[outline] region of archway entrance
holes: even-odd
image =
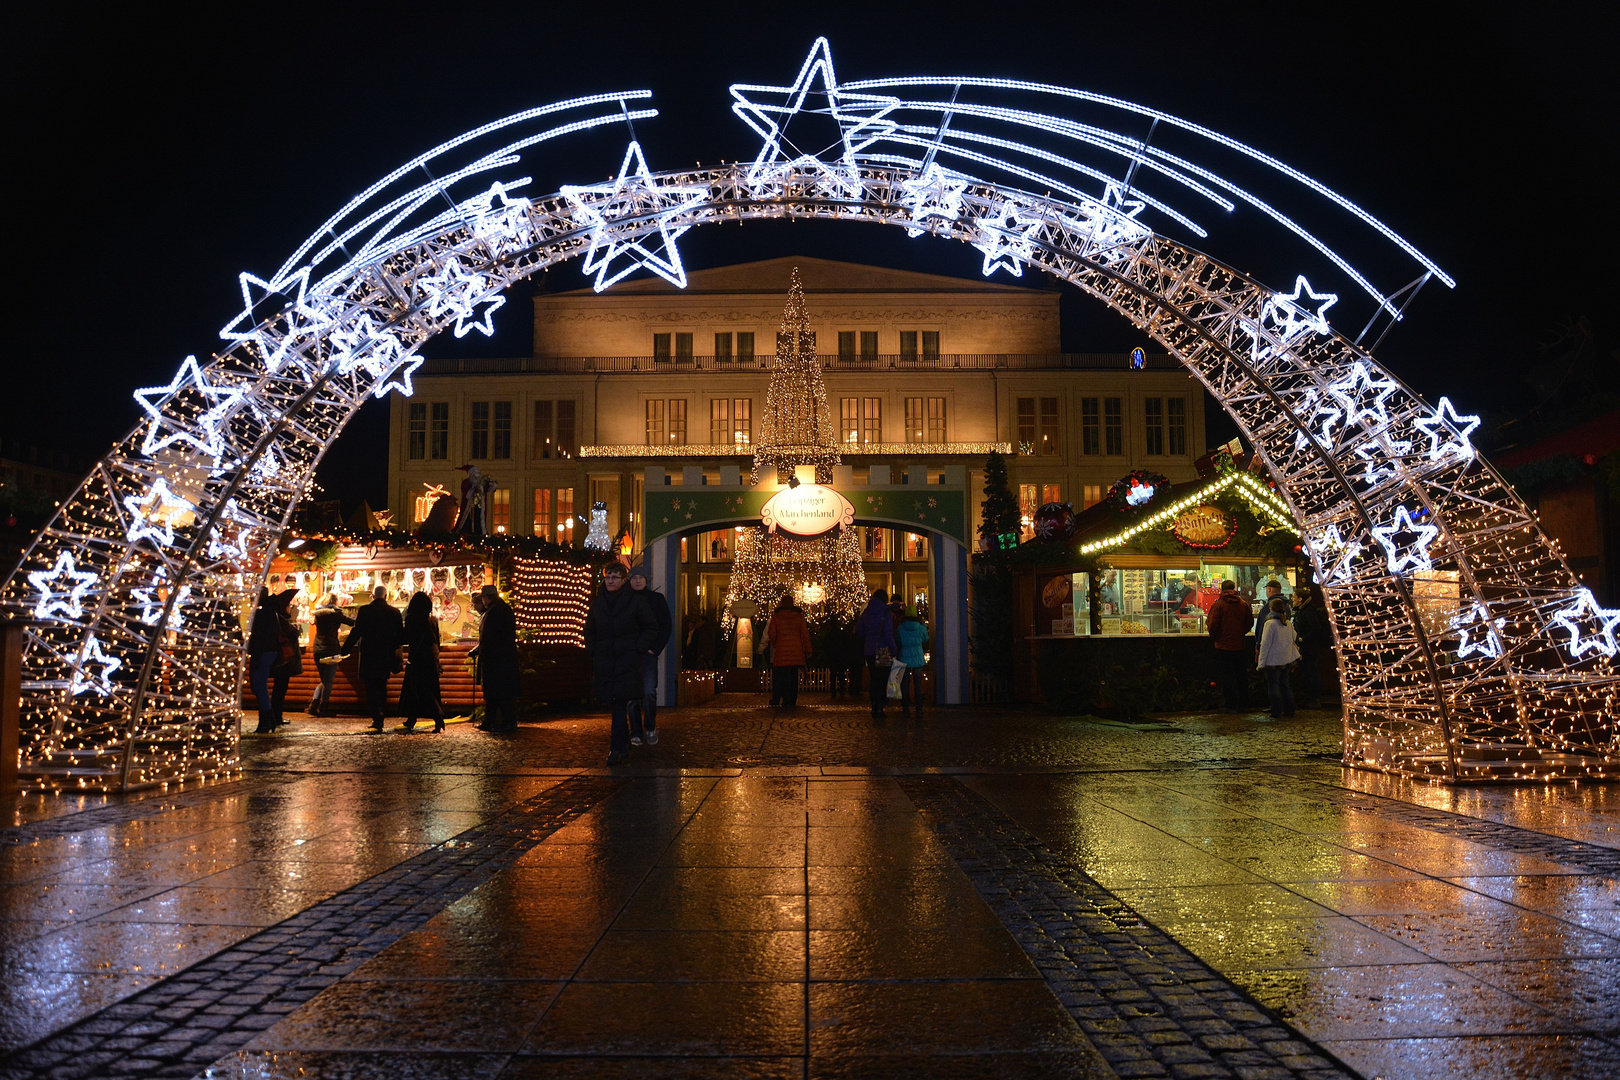
[[[169,384],[136,392],[149,418],[108,454],[38,537],[0,596],[6,614],[31,620],[23,666],[23,774],[34,781],[123,788],[221,774],[236,767],[243,622],[283,531],[325,451],[367,396],[409,391],[416,350],[438,332],[488,329],[508,285],[578,256],[602,289],[641,266],[684,283],[676,242],[689,228],[716,223],[788,218],[884,224],[970,243],[985,253],[985,272],[1036,267],[1104,302],[1176,355],[1224,407],[1265,462],[1303,530],[1335,624],[1346,688],[1346,759],[1352,763],[1439,778],[1612,774],[1619,612],[1599,608],[1517,497],[1468,441],[1477,420],[1425,403],[1324,317],[1335,298],[1302,279],[1284,295],[1143,223],[1150,212],[1197,233],[1197,223],[1142,188],[1156,174],[1221,205],[1261,207],[1394,317],[1398,304],[1292,219],[1193,161],[1073,119],[973,102],[972,90],[1017,90],[1125,110],[1236,149],[1331,203],[1437,276],[1435,264],[1347,199],[1248,147],[1161,113],[1079,91],[984,79],[881,79],[838,85],[824,39],[789,87],[733,86],[734,110],[765,139],[753,163],[653,174],[632,140],[616,180],[528,200],[511,176],[458,201],[455,186],[515,164],[520,152],[576,131],[650,117],[645,90],[574,99],[491,123],[404,165],[331,218],[268,280],[243,275],[244,311],[221,332],[229,347],[204,364],[188,358]],[[838,146],[820,155],[795,153],[784,129],[814,90],[839,128]],[[1028,132],[1102,147],[1128,165],[1120,181],[1026,141]],[[1028,163],[1044,161],[1105,182],[1094,197]],[[934,129],[897,121],[906,109],[943,116]],[[951,117],[1012,126],[1009,135],[987,134]],[[409,188],[432,160],[439,180]]]

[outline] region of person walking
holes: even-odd
[[[335,715],[331,703],[338,662],[322,663],[329,658],[342,657],[342,646],[338,636],[342,625],[355,626],[355,620],[346,615],[337,605],[336,593],[327,592],[313,613],[314,634],[313,655],[319,681],[306,711],[312,716]]]
[[[630,571],[629,586],[647,607],[656,627],[654,647],[642,657],[643,693],[639,701],[633,703],[631,718],[631,745],[641,745],[644,736],[647,745],[656,745],[659,737],[656,723],[657,693],[660,657],[671,637],[673,625],[668,600],[661,592],[649,588],[649,581],[645,568],[639,565]]]
[[[419,715],[432,716],[435,732],[443,732],[445,725],[441,697],[439,649],[440,637],[438,620],[433,616],[431,599],[426,592],[417,591],[410,600],[405,614],[403,628],[407,659],[399,705],[405,714],[405,731],[413,731]]]
[[[827,632],[821,645],[829,673],[830,694],[832,701],[849,694],[849,658],[852,636],[841,618],[835,618]]]
[[[384,730],[387,707],[387,683],[392,674],[403,668],[397,653],[404,639],[403,623],[399,612],[387,602],[387,588],[379,584],[373,589],[373,600],[357,613],[354,627],[344,644],[345,656],[359,651],[359,671],[364,690],[366,707],[372,718],[370,730],[380,732]]]
[[[610,747],[607,763],[611,766],[624,762],[630,746],[629,710],[631,702],[643,695],[642,657],[652,648],[657,629],[647,605],[626,585],[627,573],[623,565],[615,562],[604,567],[602,587],[593,598],[585,622],[585,643],[591,659],[596,697],[599,703],[607,705],[611,712]]]
[[[905,607],[905,614],[897,630],[898,658],[906,667],[901,679],[901,700],[902,716],[910,719],[915,701],[915,714],[920,719],[922,712],[921,687],[920,674],[926,662],[924,648],[930,639],[929,630],[914,604]]]
[[[1287,601],[1279,595],[1269,602],[1269,617],[1263,622],[1259,664],[1266,678],[1271,717],[1286,718],[1295,716],[1295,704],[1289,680],[1289,666],[1301,657],[1295,643],[1296,634],[1289,617]]]
[[[266,588],[261,588],[257,607],[251,622],[247,649],[250,661],[250,683],[258,713],[255,734],[269,734],[286,721],[281,718],[281,709],[290,676],[283,660],[283,645],[280,618],[294,593],[289,591],[272,596]]]
[[[1298,586],[1296,590],[1297,605],[1294,613],[1293,624],[1296,635],[1296,645],[1300,653],[1301,695],[1305,708],[1316,709],[1321,708],[1322,694],[1321,663],[1323,654],[1331,647],[1331,632],[1327,612],[1316,591],[1306,586]]]
[[[770,705],[791,709],[796,708],[800,670],[807,662],[813,646],[805,614],[795,603],[791,593],[782,597],[768,622],[765,635],[772,648],[772,695]]]
[[[861,636],[870,694],[871,712],[873,719],[880,720],[884,717],[888,672],[898,646],[885,589],[874,590],[868,604],[857,622],[856,633]]]
[[[515,614],[493,585],[483,585],[480,595],[482,608],[478,634],[479,643],[473,651],[477,660],[479,682],[482,686],[485,703],[485,719],[479,730],[495,733],[511,733],[517,730],[516,706],[521,690],[521,674],[516,642]]]
[[[1241,712],[1247,708],[1248,672],[1246,637],[1253,623],[1253,617],[1248,604],[1239,594],[1233,580],[1223,580],[1219,596],[1211,606],[1206,621],[1207,631],[1214,644],[1217,673],[1223,696],[1226,712]]]

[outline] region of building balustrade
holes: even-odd
[[[418,374],[431,375],[530,373],[595,374],[699,371],[712,372],[769,370],[771,355],[764,354],[745,360],[724,356],[548,356],[493,358],[428,358]],[[858,356],[831,354],[820,357],[824,368],[829,372],[969,370],[1002,371],[1060,370],[1131,371],[1129,353],[1049,353],[1043,354],[943,353],[935,355],[885,354]],[[1165,371],[1179,369],[1180,363],[1168,354],[1157,353],[1146,356],[1146,370]]]

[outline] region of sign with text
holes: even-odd
[[[796,537],[811,538],[826,534],[838,528],[854,525],[855,507],[837,490],[818,484],[801,484],[777,492],[761,508],[761,521],[769,533],[780,530]]]

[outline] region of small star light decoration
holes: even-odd
[[[708,198],[708,189],[701,185],[656,185],[638,142],[629,142],[617,179],[605,184],[581,186],[563,185],[560,192],[571,205],[580,224],[590,229],[583,269],[585,275],[596,274],[594,289],[599,293],[639,268],[646,268],[679,287],[686,288],[686,276],[675,242],[689,227],[673,225],[673,219]]]
[[[930,219],[958,221],[962,208],[963,196],[969,181],[948,172],[935,163],[930,163],[921,176],[902,181],[900,202],[909,212],[914,225],[906,229],[907,236],[916,237],[925,233],[924,224]]]
[[[1022,277],[1022,266],[1033,252],[1034,236],[1043,223],[1041,219],[1026,212],[1014,200],[1003,200],[1000,207],[991,214],[979,219],[980,238],[972,244],[984,254],[982,273],[987,277],[998,269],[1005,269],[1015,276]]]

